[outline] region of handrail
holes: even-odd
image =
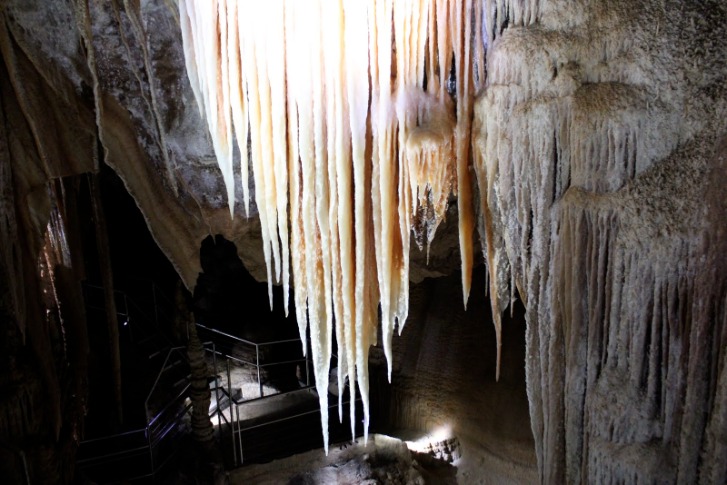
[[[124,294],[128,301],[129,302],[130,302],[132,306],[136,308],[143,318],[154,325],[156,327],[158,327],[158,321],[157,321],[145,313],[145,311],[131,298]]]
[[[246,405],[268,399],[269,398],[277,396],[281,396],[301,391],[315,391],[314,385],[309,385],[307,386],[289,390],[285,391],[281,391],[275,394],[271,394],[260,397],[257,397],[244,400],[241,400],[230,398],[231,402],[235,403],[235,405]],[[337,402],[335,406],[337,407]]]
[[[162,426],[158,427],[164,432],[157,434],[159,436],[153,435],[150,430],[148,439],[152,448],[162,441],[169,433],[170,429],[175,429],[174,427],[183,416],[188,413],[192,407],[192,403],[186,405],[178,412],[174,415],[173,419],[167,421],[167,426]]]
[[[227,333],[217,329],[211,328],[199,323],[195,323],[197,327],[210,332],[244,343],[254,346],[260,345],[259,344]]]
[[[169,405],[152,419],[146,427],[89,440],[82,441],[81,446],[90,447],[95,450],[103,450],[104,447],[98,445],[104,442],[111,444],[123,438],[136,434],[146,444],[111,452],[80,459],[76,462],[80,465],[92,465],[96,463],[103,463],[111,459],[121,459],[125,457],[133,457],[143,451],[144,455],[148,455],[151,472],[133,477],[135,479],[152,476],[159,472],[172,457],[173,453],[166,457],[163,462],[155,464],[155,454],[159,449],[160,444],[167,439],[168,433],[193,406],[189,403],[159,426],[154,426],[161,417],[169,409]],[[159,430],[166,431],[157,435]],[[173,400],[177,400],[182,393]]]
[[[307,360],[304,356],[303,358],[292,360],[276,362],[272,362],[260,364],[257,365],[262,368],[275,366],[278,365],[292,364],[293,363],[306,362]]]
[[[300,342],[300,338],[287,339],[281,340],[275,340],[263,342],[255,342],[245,339],[241,337],[229,334],[220,330],[208,327],[200,323],[196,323],[197,327],[213,333],[215,333],[234,340],[240,342],[245,343],[249,345],[256,346],[267,346],[276,344]]]
[[[244,464],[244,449],[242,439],[243,432],[263,428],[272,425],[288,421],[305,416],[315,414],[320,412],[320,408],[312,409],[287,416],[242,427],[242,423],[239,419],[241,407],[250,402],[249,400],[243,403],[236,403],[236,410],[238,418],[237,427],[233,429],[233,453],[236,466]],[[339,405],[335,403],[328,406],[329,412]],[[361,402],[361,397],[357,396],[354,400],[354,405]],[[352,405],[350,398],[342,402],[343,404]]]
[[[147,282],[150,286],[153,294],[159,294],[169,304],[174,305],[174,303],[161,289],[153,280],[146,279],[140,278],[130,278],[130,280],[141,281]],[[93,283],[84,282],[85,285],[91,287],[98,289],[104,289],[104,287]],[[120,294],[125,294],[125,292],[121,290],[115,289],[114,292]]]
[[[276,362],[272,362],[259,364],[236,357],[220,351],[216,351],[216,353],[221,356],[226,358],[243,364],[247,364],[256,367],[262,367],[260,368],[270,367],[278,365],[289,364],[309,361],[306,357],[302,357],[298,359]]]
[[[254,362],[248,361],[228,354],[220,351],[215,351],[217,354],[228,359],[241,363],[246,364],[253,366],[254,366],[258,365]]]
[[[263,343],[257,343],[238,337],[232,335],[222,331],[208,327],[199,323],[196,323],[197,328],[209,333],[211,338],[215,335],[223,337],[234,342],[238,342],[249,345],[255,349],[255,363],[248,360],[233,356],[226,352],[220,352],[213,350],[214,354],[223,356],[230,360],[249,365],[254,367],[257,371],[257,379],[259,388],[260,398],[264,397],[263,387],[260,370],[264,368],[276,365],[299,363],[306,362],[306,382],[308,382],[308,356],[304,356],[299,359],[290,360],[283,362],[279,362],[263,364],[260,363],[260,348],[264,346],[268,346],[287,343],[301,343],[300,339],[285,339],[277,341],[270,341]],[[232,347],[229,348],[230,352],[232,352]]]
[[[154,293],[153,298],[157,294],[163,297],[164,300],[171,305],[175,305],[171,301],[161,290],[158,286],[152,282],[151,286]],[[83,284],[85,287],[97,290],[103,290],[106,288],[97,284],[84,281]],[[128,292],[123,290],[118,289],[114,289],[113,292],[116,296],[120,296],[128,298]],[[150,322],[155,320],[145,314],[144,315]],[[139,310],[144,311],[136,303],[135,305]],[[133,302],[133,299],[129,298],[129,300]]]
[[[172,404],[176,403],[178,399],[185,395],[185,394],[189,389],[191,385],[188,383],[174,398],[170,400],[168,404],[160,411],[149,421],[148,420],[147,428],[149,428],[156,424],[156,422],[161,416],[164,413],[172,406]]]
[[[219,424],[231,427],[233,449],[236,463],[238,459],[242,460],[243,446],[241,433],[246,430],[292,419],[319,411],[312,410],[276,419],[270,422],[242,428],[240,418],[240,409],[244,404],[261,400],[271,396],[264,396],[260,374],[261,369],[278,365],[305,363],[306,382],[308,382],[309,365],[309,356],[278,362],[260,363],[261,347],[282,344],[301,343],[300,338],[255,342],[200,324],[196,324],[200,330],[210,332],[202,336],[204,349],[212,352],[214,363],[214,376],[218,375],[217,356],[223,356],[228,359],[228,371],[227,388],[220,382],[216,382],[214,394],[218,403],[217,409],[212,412],[218,414]],[[179,400],[189,392],[190,384],[186,383],[182,390],[166,402],[163,408],[148,420],[146,427],[110,436],[84,441],[83,444],[100,455],[78,461],[82,464],[93,466],[103,465],[105,460],[138,460],[142,450],[148,450],[150,473],[144,476],[155,476],[170,459],[172,455],[167,455],[167,443],[177,442],[179,430],[177,426],[182,418],[190,412],[191,404]],[[244,400],[233,397],[229,375],[229,361],[251,365],[257,369],[260,389],[260,397]],[[147,410],[154,393],[159,389],[161,378],[176,351],[185,362],[189,362],[184,350],[187,346],[176,346],[168,349],[160,369],[144,402]],[[254,363],[228,354],[233,352],[230,341],[254,347],[256,356]],[[131,309],[147,321],[154,322],[135,301],[119,290],[115,290],[116,294],[123,295],[126,300],[126,310]],[[219,404],[224,395],[228,398],[231,406],[229,416],[221,410]],[[273,394],[280,395],[301,390],[311,390],[311,385],[298,389]],[[215,337],[222,337],[221,348],[215,345]],[[111,452],[114,447],[128,446],[121,451]],[[145,446],[140,446],[141,438],[146,442]],[[103,441],[108,442],[107,446],[99,446]],[[138,435],[139,443],[134,435]]]
[[[149,446],[148,445],[139,446],[135,448],[126,448],[121,451],[112,452],[102,455],[84,459],[77,460],[76,464],[86,464],[95,462],[99,462],[112,457],[119,457],[125,455],[133,454],[141,451],[145,451],[149,450]]]
[[[192,406],[184,401],[191,384],[187,382],[175,396],[167,401],[163,408],[148,420],[145,427],[116,434],[82,441],[84,452],[88,457],[77,461],[82,466],[94,468],[115,462],[119,466],[124,466],[131,459],[135,466],[142,465],[144,470],[134,469],[134,479],[153,477],[171,460],[178,450],[178,435],[182,429],[179,425],[189,413]],[[143,294],[137,295],[142,299],[137,301],[122,290],[114,289],[113,293],[117,303],[117,317],[122,317],[142,323],[141,327],[151,329],[151,332],[144,332],[144,338],[151,338],[155,334],[162,338],[164,343],[160,340],[160,345],[167,348],[164,360],[144,403],[147,411],[153,395],[159,389],[161,378],[172,361],[172,356],[176,351],[182,362],[189,362],[185,352],[186,346],[172,347],[171,339],[161,330],[160,321],[170,320],[168,304],[172,301],[151,280],[151,291],[144,290]],[[94,304],[98,299],[98,291],[103,291],[104,287],[84,281],[86,306],[97,308]],[[154,317],[150,316],[146,309],[147,305],[154,305]],[[162,307],[157,309],[158,303],[163,301]],[[26,483],[30,484],[26,470]],[[107,310],[103,307],[98,310]]]
[[[82,443],[86,445],[100,443],[107,441],[117,440],[123,437],[131,436],[135,434],[138,434],[146,438],[152,428],[162,416],[171,406],[178,399],[188,390],[189,384],[174,398],[173,398],[167,406],[156,414],[148,423],[145,427],[123,432],[91,439],[83,440]],[[188,410],[191,405],[187,405],[185,408],[185,412]],[[184,412],[178,413],[180,416]],[[87,461],[89,460],[81,460],[81,462]]]
[[[140,278],[130,277],[129,280],[148,283],[152,288],[154,291],[154,289],[159,290],[159,294],[169,303],[173,305],[174,305],[170,298],[166,296],[159,286],[155,281],[147,278]]]
[[[262,346],[266,346],[285,343],[289,343],[300,342],[300,338],[292,338],[294,339],[290,339],[278,340],[261,342],[257,343],[257,345]]]
[[[125,436],[132,435],[136,433],[140,433],[144,432],[147,428],[140,428],[128,431],[111,435],[104,436],[96,438],[88,439],[81,441],[84,443],[95,443],[100,442],[114,438],[119,438]]]
[[[179,346],[170,348],[158,374],[152,387],[150,391],[145,400],[145,408],[147,408],[150,399],[155,390],[158,383],[166,367],[166,365],[170,358],[172,353],[187,348],[183,346]]]
[[[240,428],[238,432],[241,432],[259,428],[275,424],[311,414],[320,413],[320,409],[317,408],[306,411],[298,413],[293,415],[287,416],[269,421]],[[329,410],[337,408],[338,404],[329,405]],[[350,400],[342,402],[345,405],[350,405]],[[357,398],[354,402],[359,402],[361,398]]]

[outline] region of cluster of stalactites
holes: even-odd
[[[421,93],[417,93],[419,99],[413,100],[409,103],[416,106],[417,114],[416,126],[412,129],[407,137],[403,153],[409,170],[410,186],[412,197],[412,213],[416,215],[417,207],[421,212],[422,231],[421,239],[417,239],[420,251],[425,241],[427,245],[427,262],[429,254],[429,245],[434,237],[437,226],[443,219],[447,208],[448,196],[451,192],[456,192],[456,166],[454,162],[454,140],[453,136],[454,120],[447,98],[444,103],[434,97]]]
[[[400,332],[408,313],[409,238],[419,203],[426,206],[429,242],[445,211],[449,192],[457,190],[464,302],[470,293],[473,220],[468,164],[470,123],[474,85],[472,67],[483,69],[482,4],[471,0],[355,0],[309,1],[179,0],[187,72],[201,112],[206,119],[225,184],[231,213],[235,202],[233,139],[240,149],[242,194],[245,210],[249,210],[248,165],[251,161],[269,281],[283,282],[286,310],[289,280],[292,275],[295,305],[301,338],[304,342],[309,327],[326,449],[328,412],[327,389],[333,332],[338,346],[339,388],[348,380],[352,403],[357,381],[364,407],[365,431],[369,420],[367,360],[369,346],[375,343],[380,303],[384,348],[391,376],[391,337],[397,325]],[[355,422],[351,405],[351,428]],[[339,397],[339,419],[343,412]]]

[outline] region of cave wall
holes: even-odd
[[[531,2],[528,13],[511,10],[510,20],[491,33],[488,57],[488,86],[477,101],[475,128],[475,166],[482,195],[482,228],[493,286],[503,308],[515,287],[526,302],[528,396],[541,480],[548,483],[603,482],[723,483],[727,477],[725,439],[725,383],[727,379],[727,299],[724,219],[727,203],[725,176],[727,13],[724,2],[550,2]]]
[[[503,318],[503,349],[500,378],[496,379],[496,338],[489,304],[486,298],[473,298],[465,309],[457,303],[461,294],[460,275],[456,272],[446,277],[426,280],[410,288],[410,315],[402,334],[393,340],[393,365],[391,383],[387,381],[386,364],[382,348],[371,349],[370,368],[372,377],[373,427],[376,432],[392,434],[415,442],[421,439],[436,442],[455,437],[459,446],[458,483],[533,483],[537,481],[537,465],[525,384],[525,329],[524,307],[517,301],[511,318],[509,310]],[[476,294],[485,294],[487,290],[487,272],[481,264],[474,270],[472,291]]]
[[[175,5],[171,2],[88,2],[84,0],[33,1],[7,1],[0,10],[9,42],[2,56],[10,63],[19,51],[30,56],[33,64],[53,88],[29,92],[29,97],[59,96],[68,104],[54,121],[46,116],[32,116],[39,125],[36,135],[61,128],[71,131],[76,125],[63,122],[64,118],[90,120],[92,141],[70,134],[56,137],[48,156],[50,165],[69,163],[68,156],[83,147],[93,152],[83,154],[84,163],[98,163],[95,146],[97,138],[105,149],[100,158],[117,172],[139,207],[155,240],[189,288],[193,288],[200,269],[198,254],[200,242],[208,235],[219,233],[236,242],[241,257],[252,274],[262,279],[265,275],[257,217],[231,219],[221,194],[222,185],[209,139],[198,112],[186,77]],[[14,73],[19,89],[23,89],[23,72]],[[82,101],[88,106],[81,110],[75,106]]]
[[[94,127],[90,111],[81,103],[73,106],[63,95],[68,84],[55,70],[39,71],[33,59],[17,48],[4,22],[0,28],[0,45],[4,62],[0,64],[0,279],[0,473],[6,483],[66,483],[72,478],[75,449],[82,433],[87,397],[87,371],[88,345],[80,282],[84,275],[84,265],[79,243],[81,222],[76,208],[81,180],[73,176],[80,171],[93,171]],[[70,113],[77,118],[72,126],[60,121]]]

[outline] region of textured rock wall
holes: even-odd
[[[447,277],[427,280],[412,286],[410,297],[410,316],[402,334],[393,340],[394,363],[391,384],[387,383],[385,361],[381,349],[372,349],[371,365],[374,427],[377,432],[391,433],[409,440],[416,440],[427,436],[456,437],[461,444],[462,460],[457,464],[459,483],[531,483],[537,481],[537,467],[525,388],[525,322],[521,305],[513,318],[503,317],[503,353],[500,379],[496,382],[496,341],[487,298],[472,298],[465,312],[458,300],[461,292],[459,273],[455,273]],[[473,274],[473,295],[483,295],[486,291],[486,270],[480,265]]]
[[[257,218],[231,220],[225,209],[222,180],[215,167],[214,155],[196,106],[185,73],[176,8],[171,2],[96,2],[76,1],[74,6],[79,30],[82,36],[95,100],[99,138],[106,151],[105,161],[119,174],[144,215],[151,233],[189,288],[193,288],[200,269],[198,252],[202,239],[210,234],[220,234],[237,243],[239,253],[249,270],[259,278],[264,274]],[[37,9],[50,8],[42,4]]]
[[[219,233],[236,242],[241,257],[251,272],[259,278],[265,277],[257,217],[230,219],[222,198],[222,183],[205,129],[200,118],[186,77],[175,5],[170,2],[109,1],[105,2],[31,0],[5,2],[0,10],[6,38],[2,57],[9,66],[15,86],[40,111],[26,112],[32,134],[44,147],[43,160],[29,160],[28,165],[49,168],[48,176],[58,176],[59,167],[75,173],[93,170],[97,163],[96,144],[98,140],[104,148],[103,158],[120,176],[142,212],[153,236],[189,288],[193,288],[200,269],[198,253],[201,241],[208,235]],[[27,84],[23,65],[13,69],[17,59],[26,56],[46,85]]]
[[[91,109],[73,91],[71,84],[56,66],[48,66],[37,52],[18,43],[15,26],[3,21],[0,26],[0,137],[0,474],[6,483],[59,483],[71,480],[75,446],[81,433],[86,395],[86,360],[88,352],[80,284],[84,266],[77,246],[79,221],[74,207],[78,196],[78,180],[71,177],[76,173],[93,170],[95,130]]]
[[[542,2],[529,16],[517,15],[514,2],[499,3],[488,56],[488,85],[478,101],[475,125],[476,168],[482,196],[483,232],[494,290],[503,308],[515,287],[527,303],[527,377],[531,416],[541,480],[548,483],[607,482],[721,483],[727,480],[725,407],[727,299],[724,220],[727,204],[725,175],[727,12],[723,2],[550,2]]]

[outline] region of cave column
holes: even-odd
[[[110,414],[113,428],[119,428],[123,421],[123,412],[121,366],[117,312],[115,301],[113,278],[110,256],[108,236],[106,221],[103,209],[98,178],[98,174],[90,174],[89,179],[90,195],[94,222],[99,265],[104,296],[104,305],[106,312],[111,389],[112,396],[114,404],[111,408]]]
[[[190,397],[192,404],[192,430],[194,438],[204,454],[204,466],[208,468],[214,483],[219,483],[225,476],[221,452],[214,438],[214,428],[209,416],[209,411],[211,400],[211,392],[208,380],[210,374],[205,355],[205,349],[198,335],[194,315],[187,307],[184,296],[183,286],[180,281],[176,297],[176,302],[178,313],[187,324],[188,335],[187,352],[190,368]]]
[[[192,318],[189,319],[189,338],[187,348],[187,352],[190,364],[191,381],[190,390],[190,396],[192,403],[192,425],[195,441],[206,451],[213,449],[214,431],[209,416],[209,409],[211,401],[211,393],[207,378],[209,374],[206,361],[204,348],[197,334],[196,327]]]

